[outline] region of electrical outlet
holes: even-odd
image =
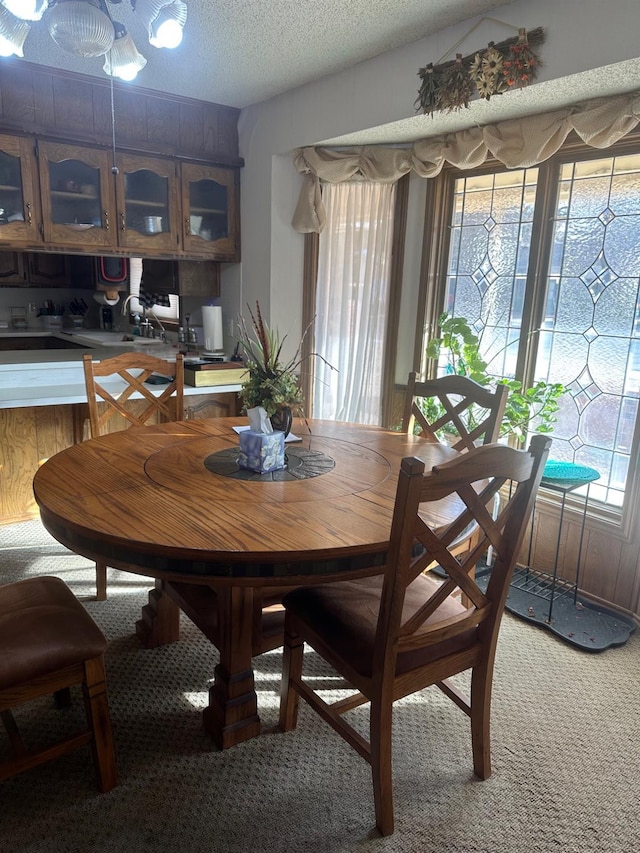
[[[35,315],[37,311],[36,303],[32,302],[28,302],[28,313],[31,315]]]

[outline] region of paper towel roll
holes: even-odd
[[[97,291],[99,292],[94,292],[93,297],[96,302],[101,305],[113,306],[117,305],[120,300],[120,298],[116,290],[115,297],[110,296],[110,292]]]
[[[203,326],[203,332],[205,352],[221,352],[223,349],[223,339],[222,310],[221,306],[203,306],[202,310]]]

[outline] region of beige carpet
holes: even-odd
[[[384,840],[375,833],[369,767],[303,704],[297,731],[285,735],[276,731],[281,654],[268,654],[254,661],[264,735],[223,753],[215,749],[200,724],[217,653],[184,617],[181,643],[155,650],[142,650],[133,629],[149,585],[138,577],[110,571],[109,601],[95,602],[92,565],[59,546],[36,522],[0,528],[0,582],[38,574],[55,574],[67,581],[108,636],[107,668],[120,785],[107,795],[98,794],[88,750],[81,750],[0,784],[0,853],[152,853],[234,853],[244,851],[293,853],[350,851],[524,853],[636,853],[640,847],[640,635],[637,631],[625,646],[596,654],[581,651],[507,614],[504,618],[498,652],[493,707],[493,777],[482,783],[472,775],[468,719],[436,689],[427,690],[396,705],[394,758],[396,833]],[[81,710],[54,711],[45,702],[21,715],[34,740],[51,733]],[[330,672],[310,655],[315,675],[335,689]],[[361,709],[351,715],[366,725],[366,712]]]

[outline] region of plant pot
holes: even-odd
[[[287,406],[283,406],[276,411],[270,418],[271,423],[274,431],[283,431],[286,438],[291,429],[293,416],[291,407]]]

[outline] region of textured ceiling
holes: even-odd
[[[177,50],[159,50],[148,45],[146,33],[131,8],[129,0],[108,0],[112,16],[126,26],[148,63],[135,80],[135,85],[236,107],[248,106],[403,45],[416,41],[444,28],[508,4],[512,0],[187,0],[188,12],[182,45]],[[44,25],[44,21],[34,25],[26,40],[24,51],[27,60],[48,66],[102,77],[102,58],[83,59],[64,52],[51,39]]]

